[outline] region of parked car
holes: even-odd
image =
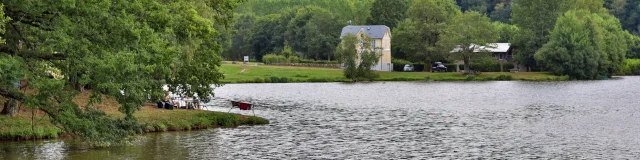
[[[405,65],[403,70],[406,72],[409,72],[414,71],[414,66],[411,64],[407,64]]]
[[[432,66],[432,72],[445,72],[447,71],[447,67],[440,62],[435,62]]]

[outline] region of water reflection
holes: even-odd
[[[408,82],[364,83],[250,84],[227,85],[217,90],[217,97],[248,101],[257,104],[255,114],[268,119],[273,123],[263,126],[242,127],[231,129],[213,129],[200,131],[151,134],[143,136],[132,146],[85,150],[72,148],[63,141],[0,143],[0,158],[89,159],[101,158],[116,159],[366,159],[399,159],[403,158],[424,159],[430,158],[445,159],[481,158],[514,159],[544,158],[557,159],[595,159],[599,158],[636,159],[640,157],[640,117],[639,113],[640,77],[625,77],[619,80],[567,82]],[[223,99],[215,99],[210,110],[228,112],[228,102]],[[252,111],[241,111],[236,109],[231,112],[253,115]]]

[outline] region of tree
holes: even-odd
[[[437,47],[437,43],[441,40],[441,36],[448,21],[457,15],[461,14],[460,10],[453,0],[414,0],[407,13],[408,18],[399,24],[397,29],[393,31],[394,39],[392,43],[406,53],[407,57],[415,61],[423,61],[427,65],[431,64],[431,60],[438,59],[443,59],[442,51]],[[429,71],[431,67],[425,67],[424,71]]]
[[[307,50],[306,52],[308,56],[317,59],[324,59],[331,60],[332,52],[334,52],[336,46],[340,41],[339,37],[341,28],[344,27],[344,23],[340,23],[336,17],[329,13],[323,14],[317,14],[313,17],[312,17],[304,28],[306,31],[306,35],[304,41],[306,42]]]
[[[640,1],[632,0],[606,0],[605,6],[609,9],[609,13],[620,19],[623,29],[624,29],[636,35],[640,35]]]
[[[569,10],[574,9],[584,9],[596,13],[603,13],[607,11],[603,7],[603,0],[514,0],[512,7],[512,23],[520,28],[522,33],[515,37],[514,40],[513,47],[518,49],[515,53],[515,60],[529,68],[538,68],[534,57],[535,52],[539,50],[543,45],[549,41],[548,37],[549,33],[553,28],[557,18]]]
[[[227,48],[223,48],[223,58],[230,60],[235,60],[239,61],[242,60],[242,57],[252,55],[251,47],[246,40],[245,42],[246,37],[250,35],[251,28],[256,18],[255,15],[245,14],[243,15],[235,16],[237,20],[236,20],[233,28],[234,32],[231,35],[231,45]]]
[[[497,1],[500,3],[496,3],[494,6],[493,10],[489,15],[491,20],[496,21],[497,21],[509,24],[511,23],[511,15],[512,11],[511,6],[511,0],[508,0],[504,1]]]
[[[381,55],[380,48],[373,48],[372,44],[367,42],[373,41],[370,37],[364,34],[359,38],[349,32],[348,34],[343,37],[342,41],[336,48],[336,55],[339,62],[343,64],[344,72],[345,77],[351,79],[356,82],[362,79],[367,79],[372,80],[378,76],[377,72],[370,70],[378,61]]]
[[[463,12],[470,11],[474,11],[478,12],[482,14],[486,14],[490,13],[489,10],[490,7],[488,6],[491,4],[488,4],[487,0],[456,0],[456,2],[460,7]]]
[[[548,70],[557,75],[567,75],[573,78],[580,79],[594,79],[600,76],[610,76],[621,68],[625,59],[625,55],[629,48],[627,40],[628,32],[623,30],[619,21],[613,16],[606,14],[592,13],[587,10],[573,10],[566,13],[559,18],[554,29],[551,33],[549,43],[545,44],[535,55],[535,58],[544,69]]]
[[[256,20],[250,31],[248,35],[244,37],[244,41],[249,45],[253,54],[257,60],[262,60],[262,56],[267,54],[276,52],[284,46],[284,38],[282,35],[285,29],[281,24],[281,19],[286,19],[281,17],[283,15],[275,14],[260,17]]]
[[[366,23],[369,25],[385,25],[390,28],[395,28],[401,21],[405,19],[405,14],[409,6],[409,0],[374,0],[370,13],[372,15],[368,18]]]
[[[0,37],[6,39],[5,43],[0,44],[0,60],[9,72],[3,72],[0,81],[0,96],[17,100],[27,107],[40,110],[50,116],[54,124],[60,126],[67,132],[93,142],[116,142],[143,130],[132,113],[140,108],[150,95],[153,101],[164,95],[163,86],[168,87],[171,92],[183,95],[213,96],[213,86],[217,86],[223,75],[218,70],[222,59],[218,56],[221,46],[216,42],[219,32],[213,26],[229,27],[233,17],[233,10],[239,3],[229,0],[153,1],[143,0],[117,1],[8,1],[4,0],[4,13],[13,20],[6,21],[7,29]],[[100,101],[102,96],[112,97],[120,104],[119,111],[125,114],[123,118],[113,118],[92,106]],[[90,103],[81,107],[72,100],[83,86],[88,86],[94,91]],[[24,93],[12,85],[17,78],[27,81],[32,92]],[[57,78],[50,78],[51,72],[57,72],[61,75]]]
[[[525,66],[531,68],[536,68],[537,66],[533,57],[536,51],[544,45],[548,41],[547,37],[555,24],[556,19],[561,15],[568,10],[571,4],[566,1],[568,0],[515,0],[512,3],[512,23],[522,29],[518,36],[514,37],[514,43],[512,43],[513,47],[517,49],[515,56],[516,61]]]
[[[507,43],[512,41],[516,35],[520,32],[520,28],[517,27],[517,26],[504,23],[500,22],[493,22],[492,24],[494,27],[499,36],[499,39],[495,42],[500,43]]]
[[[322,59],[328,59],[330,52],[334,51],[333,47],[337,45],[339,41],[339,30],[343,27],[329,11],[318,7],[304,7],[296,10],[294,18],[289,21],[285,33],[285,41],[286,45],[290,45],[295,52],[300,52],[304,54],[305,58]]]
[[[283,50],[280,54],[281,55],[285,57],[286,58],[288,58],[293,55],[293,53],[291,47],[287,46],[285,46]]]
[[[470,68],[469,68],[472,59],[480,57],[487,55],[485,54],[473,52],[477,50],[482,51],[481,45],[486,45],[489,47],[488,43],[494,43],[499,37],[499,35],[490,21],[489,18],[474,11],[469,11],[455,17],[454,16],[451,22],[447,25],[446,32],[442,35],[443,39],[439,43],[444,49],[453,50],[452,57],[457,60],[463,60],[465,73],[470,73]]]
[[[627,58],[640,58],[640,37],[630,34],[628,34],[627,37],[628,42],[628,46],[630,47],[629,51],[627,53]]]

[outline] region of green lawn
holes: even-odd
[[[260,65],[256,67],[251,64],[244,66],[240,64],[223,64],[221,69],[225,76],[224,83],[258,83],[281,82],[347,82],[351,80],[344,78],[344,77],[341,69],[325,68],[298,67],[284,66],[276,66]],[[493,80],[524,80],[535,81],[558,80],[566,80],[567,78],[552,75],[546,72],[522,72],[518,73],[500,72],[486,72],[476,76],[469,77],[456,72],[437,73],[425,72],[377,72],[381,75],[375,81],[423,81],[427,80],[444,81],[453,81],[472,80],[476,81]]]

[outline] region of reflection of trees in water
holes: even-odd
[[[44,141],[4,142],[0,142],[0,159],[210,159],[220,157],[221,152],[217,142],[217,138],[213,137],[216,134],[213,128],[208,130],[179,132],[157,133],[152,133],[137,137],[130,145],[101,148],[87,148],[81,144],[76,144],[70,140],[52,140]]]
[[[52,140],[54,141],[35,141],[13,142],[0,142],[0,159],[64,159],[67,155],[66,150],[68,150],[68,146],[62,141]]]

